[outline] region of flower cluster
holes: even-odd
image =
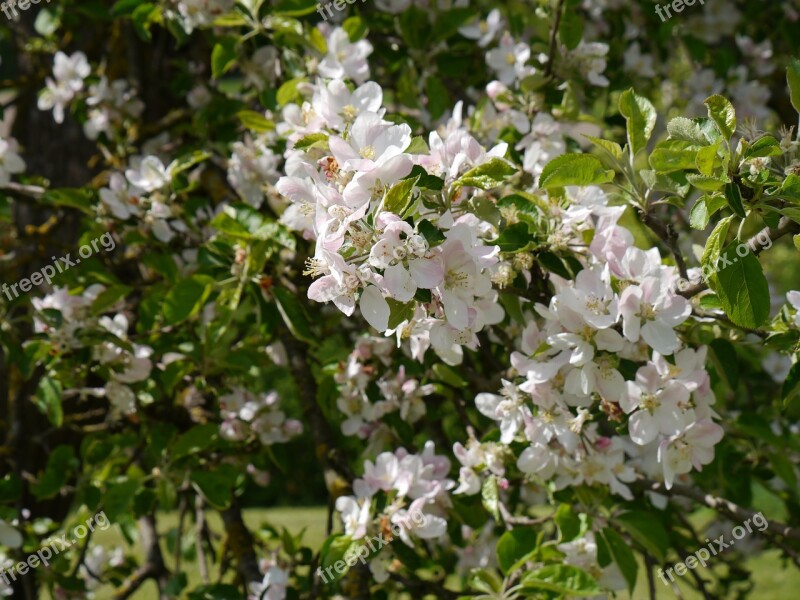
[[[433,392],[433,384],[420,384],[418,379],[408,376],[402,364],[396,371],[391,370],[393,346],[390,339],[368,336],[357,339],[355,348],[345,363],[341,364],[333,376],[339,387],[339,397],[336,405],[346,418],[341,427],[344,435],[354,435],[363,439],[375,435],[380,428],[380,419],[391,412],[399,412],[400,418],[409,423],[415,423],[425,415],[426,410],[423,398]],[[374,402],[370,396],[376,391],[381,398]]]
[[[148,345],[134,343],[128,339],[129,321],[125,313],[117,313],[112,317],[94,315],[92,308],[99,295],[106,289],[104,285],[96,284],[87,288],[80,294],[71,295],[66,288],[56,287],[53,292],[41,298],[33,298],[33,305],[37,312],[34,321],[35,331],[45,334],[55,352],[66,355],[82,348],[92,348],[92,359],[98,364],[93,368],[107,380],[103,388],[82,388],[74,390],[76,394],[107,398],[115,412],[128,414],[136,412],[136,394],[132,386],[148,379],[153,366],[150,357],[154,351]]]
[[[456,485],[448,477],[450,462],[447,457],[435,454],[434,442],[427,442],[421,454],[410,454],[403,448],[380,454],[375,461],[365,460],[363,477],[355,480],[353,486],[355,496],[340,496],[336,502],[336,509],[341,515],[345,534],[356,540],[363,539],[376,525],[381,532],[389,528],[389,524],[397,525],[401,539],[407,546],[413,546],[412,535],[421,539],[441,538],[447,531],[446,512],[451,505],[448,491]],[[377,582],[387,581],[389,575],[387,568],[390,563],[387,550],[370,562],[370,568]],[[375,503],[379,494],[384,501],[380,513],[375,515]]]
[[[220,436],[231,441],[243,441],[254,435],[264,446],[286,442],[303,432],[303,424],[295,419],[287,418],[285,413],[279,407],[279,396],[275,391],[258,395],[239,387],[233,387],[230,393],[220,396],[219,400],[220,412],[223,420],[220,425]]]
[[[479,411],[499,424],[503,445],[523,438],[529,445],[518,457],[517,467],[524,473],[546,480],[553,479],[558,487],[600,483],[629,500],[633,496],[625,484],[634,480],[635,474],[625,455],[642,460],[643,453],[653,455],[662,466],[664,480],[670,488],[675,478],[712,461],[714,445],[722,438],[722,429],[712,421],[714,398],[705,368],[706,350],[683,347],[674,330],[688,318],[692,309],[686,300],[675,293],[676,268],[663,265],[658,249],[644,251],[633,246],[631,233],[616,223],[623,211],[606,205],[605,195],[597,188],[567,209],[559,237],[567,239],[575,235],[572,227],[576,215],[597,220],[585,266],[572,281],[551,275],[556,291],[547,307],[538,303],[534,308],[543,322],[530,321],[521,336],[520,350],[511,354],[511,364],[524,381],[505,381],[500,395],[480,393],[475,400]],[[454,451],[462,463],[460,492],[476,494],[481,488],[473,468],[492,470],[480,445],[467,452],[458,445]],[[618,423],[627,425],[627,434],[620,436],[613,433]]]

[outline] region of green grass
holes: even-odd
[[[291,534],[298,534],[305,529],[303,543],[314,549],[320,548],[325,538],[326,510],[322,507],[294,508],[254,509],[244,511],[244,518],[251,531],[257,531],[265,521],[279,530],[284,526]],[[800,572],[791,565],[784,565],[777,550],[770,550],[747,560],[747,566],[753,573],[754,589],[745,597],[756,599],[780,600],[798,597],[800,586]],[[104,531],[98,531],[93,541],[108,549],[121,545],[141,560],[143,556],[142,549],[137,546],[129,548],[118,528],[114,527]],[[631,595],[624,593],[617,597],[644,600],[649,599],[647,578],[641,564],[635,592]],[[183,559],[182,568],[186,570],[189,584],[187,590],[201,583],[196,561]],[[159,514],[158,530],[163,533],[177,527],[177,513]],[[157,597],[155,582],[149,581],[133,596],[133,600],[150,600]],[[702,596],[689,588],[686,584],[692,576],[687,573],[683,578],[676,578],[685,600],[701,600]],[[656,578],[657,600],[669,600],[677,596]],[[209,527],[218,535],[222,530],[222,524],[217,514],[208,514]],[[111,585],[97,591],[97,598],[101,600],[111,599],[113,592]],[[174,565],[173,557],[166,549],[164,543],[163,548],[167,565],[171,570]],[[213,582],[217,577],[216,565],[211,565],[210,574]],[[191,534],[191,522],[187,519],[186,525],[187,535]],[[708,568],[720,568],[720,564],[711,562]],[[704,570],[698,566],[697,574],[704,576]]]

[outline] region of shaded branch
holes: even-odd
[[[761,244],[760,240],[765,236],[770,240],[770,247],[778,239],[788,234],[795,233],[800,233],[800,225],[787,217],[782,217],[776,228],[769,227],[765,227],[743,244],[749,247],[754,255],[757,256],[768,248]],[[691,298],[709,288],[705,282],[700,282],[677,293],[686,298]]]
[[[757,513],[741,507],[730,501],[721,497],[712,495],[698,489],[682,484],[675,484],[668,491],[664,483],[647,480],[640,480],[639,484],[647,490],[670,496],[683,496],[711,508],[733,520],[741,522],[752,519]],[[769,521],[769,525],[762,533],[768,537],[780,536],[791,540],[800,541],[800,529],[775,521]]]
[[[115,600],[123,600],[131,597],[143,583],[152,578],[157,582],[159,590],[159,596],[161,600],[166,600],[170,597],[164,592],[170,573],[165,565],[159,543],[159,538],[156,528],[156,521],[154,515],[147,515],[139,519],[139,527],[142,545],[147,552],[145,564],[138,568],[117,590],[114,596]]]

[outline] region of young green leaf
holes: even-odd
[[[747,247],[734,240],[720,255],[717,265],[716,277],[717,281],[716,291],[723,309],[733,322],[742,327],[757,328],[768,319],[770,311],[770,302],[769,287],[760,263],[757,258]],[[736,252],[743,248],[747,250],[744,256]]]
[[[797,112],[800,113],[800,60],[793,58],[787,67],[787,82],[790,94],[790,101]]]
[[[705,103],[707,107],[709,117],[712,119],[725,139],[730,140],[735,132],[737,123],[736,118],[735,111],[731,103],[725,97],[718,95],[713,95],[706,99]]]
[[[599,159],[591,155],[585,154],[566,154],[557,157],[551,161],[544,167],[539,180],[539,186],[544,189],[550,189],[572,185],[581,186],[608,183],[614,179],[614,171],[605,169]]]
[[[637,95],[632,88],[620,94],[619,107],[620,113],[627,119],[627,134],[630,150],[633,155],[644,149],[653,132],[657,117],[656,112],[652,104],[648,99]]]

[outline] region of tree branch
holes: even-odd
[[[743,508],[724,498],[708,494],[701,490],[682,484],[675,484],[668,491],[664,483],[647,480],[640,480],[640,483],[645,489],[669,496],[683,496],[711,508],[733,520],[742,522],[752,518],[757,514],[747,509]],[[776,521],[769,521],[769,525],[762,533],[768,537],[779,536],[796,541],[800,541],[800,530]]]
[[[766,227],[759,231],[756,235],[752,237],[745,243],[751,250],[753,254],[757,256],[762,252],[767,249],[760,241],[766,235],[768,239],[772,242],[788,234],[800,232],[800,225],[787,217],[782,217],[777,228]],[[687,299],[695,296],[704,290],[708,289],[708,285],[704,282],[700,282],[678,293]]]

